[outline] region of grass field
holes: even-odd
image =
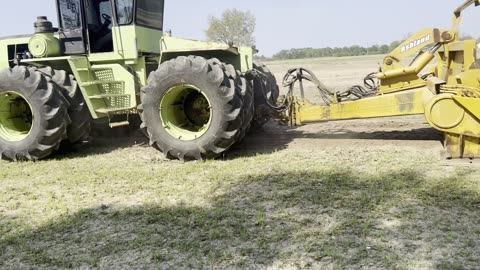
[[[222,159],[216,161],[183,163],[164,160],[160,154],[145,144],[145,140],[139,132],[123,138],[105,136],[45,161],[18,163],[0,162],[0,269],[61,269],[65,268],[132,269],[463,269],[477,269],[480,263],[480,167],[475,163],[441,160],[441,135],[429,128],[420,116],[377,120],[360,120],[317,124],[296,128],[290,128],[271,123],[248,137],[244,143],[234,148]],[[300,65],[313,69],[325,83],[340,88],[356,83],[366,74],[375,69],[380,57],[349,58],[267,63],[278,78],[290,67]]]

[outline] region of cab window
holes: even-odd
[[[61,19],[61,24],[64,29],[77,29],[81,27],[80,11],[81,5],[79,0],[61,0],[60,2],[59,0]]]
[[[108,18],[112,19],[112,11],[109,0],[104,2],[100,2],[99,6],[99,10],[101,23],[102,24],[106,23],[107,19]],[[107,15],[107,17],[103,15],[103,14]],[[109,26],[111,29],[111,24]]]
[[[136,19],[136,23],[139,25],[157,29],[162,30],[163,28],[164,0],[138,0],[137,2]]]
[[[117,0],[116,2],[117,22],[120,25],[127,25],[132,23],[133,21],[133,0]]]

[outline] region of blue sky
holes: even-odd
[[[261,54],[270,55],[282,49],[310,47],[345,46],[357,44],[363,46],[387,43],[405,37],[409,34],[424,28],[434,27],[450,29],[453,10],[463,2],[463,0],[423,0],[419,1],[409,0],[400,1],[370,0],[357,1],[283,0],[270,1],[262,0],[245,0],[239,1],[217,0],[166,0],[165,29],[172,29],[174,36],[198,39],[204,39],[204,31],[207,27],[207,15],[219,16],[226,8],[237,8],[243,10],[250,10],[256,15],[257,21],[256,41]],[[10,4],[0,10],[0,36],[33,33],[33,22],[37,15],[48,15],[56,24],[56,15],[54,7],[55,0],[22,0],[19,8]],[[465,15],[463,32],[478,37],[480,36],[480,7],[467,11]]]

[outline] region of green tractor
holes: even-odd
[[[0,38],[0,140],[0,157],[6,160],[38,160],[49,156],[64,145],[82,142],[89,136],[92,120],[107,119],[111,128],[131,125],[129,116],[140,114],[142,121],[141,128],[149,138],[150,144],[170,159],[199,160],[216,158],[243,139],[253,123],[261,124],[271,116],[268,104],[274,103],[278,97],[278,88],[275,79],[265,66],[253,63],[254,48],[235,47],[231,44],[221,44],[175,38],[163,31],[164,0],[56,0],[59,23],[58,29],[45,17],[38,17],[34,25],[35,31],[34,35]]]

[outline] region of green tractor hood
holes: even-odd
[[[224,62],[233,64],[238,70],[245,72],[253,68],[253,56],[257,49],[246,47],[237,47],[226,44],[179,38],[167,36],[163,36],[160,42],[161,53],[160,62],[164,62],[182,55],[193,55],[202,56],[208,59],[214,57]]]

